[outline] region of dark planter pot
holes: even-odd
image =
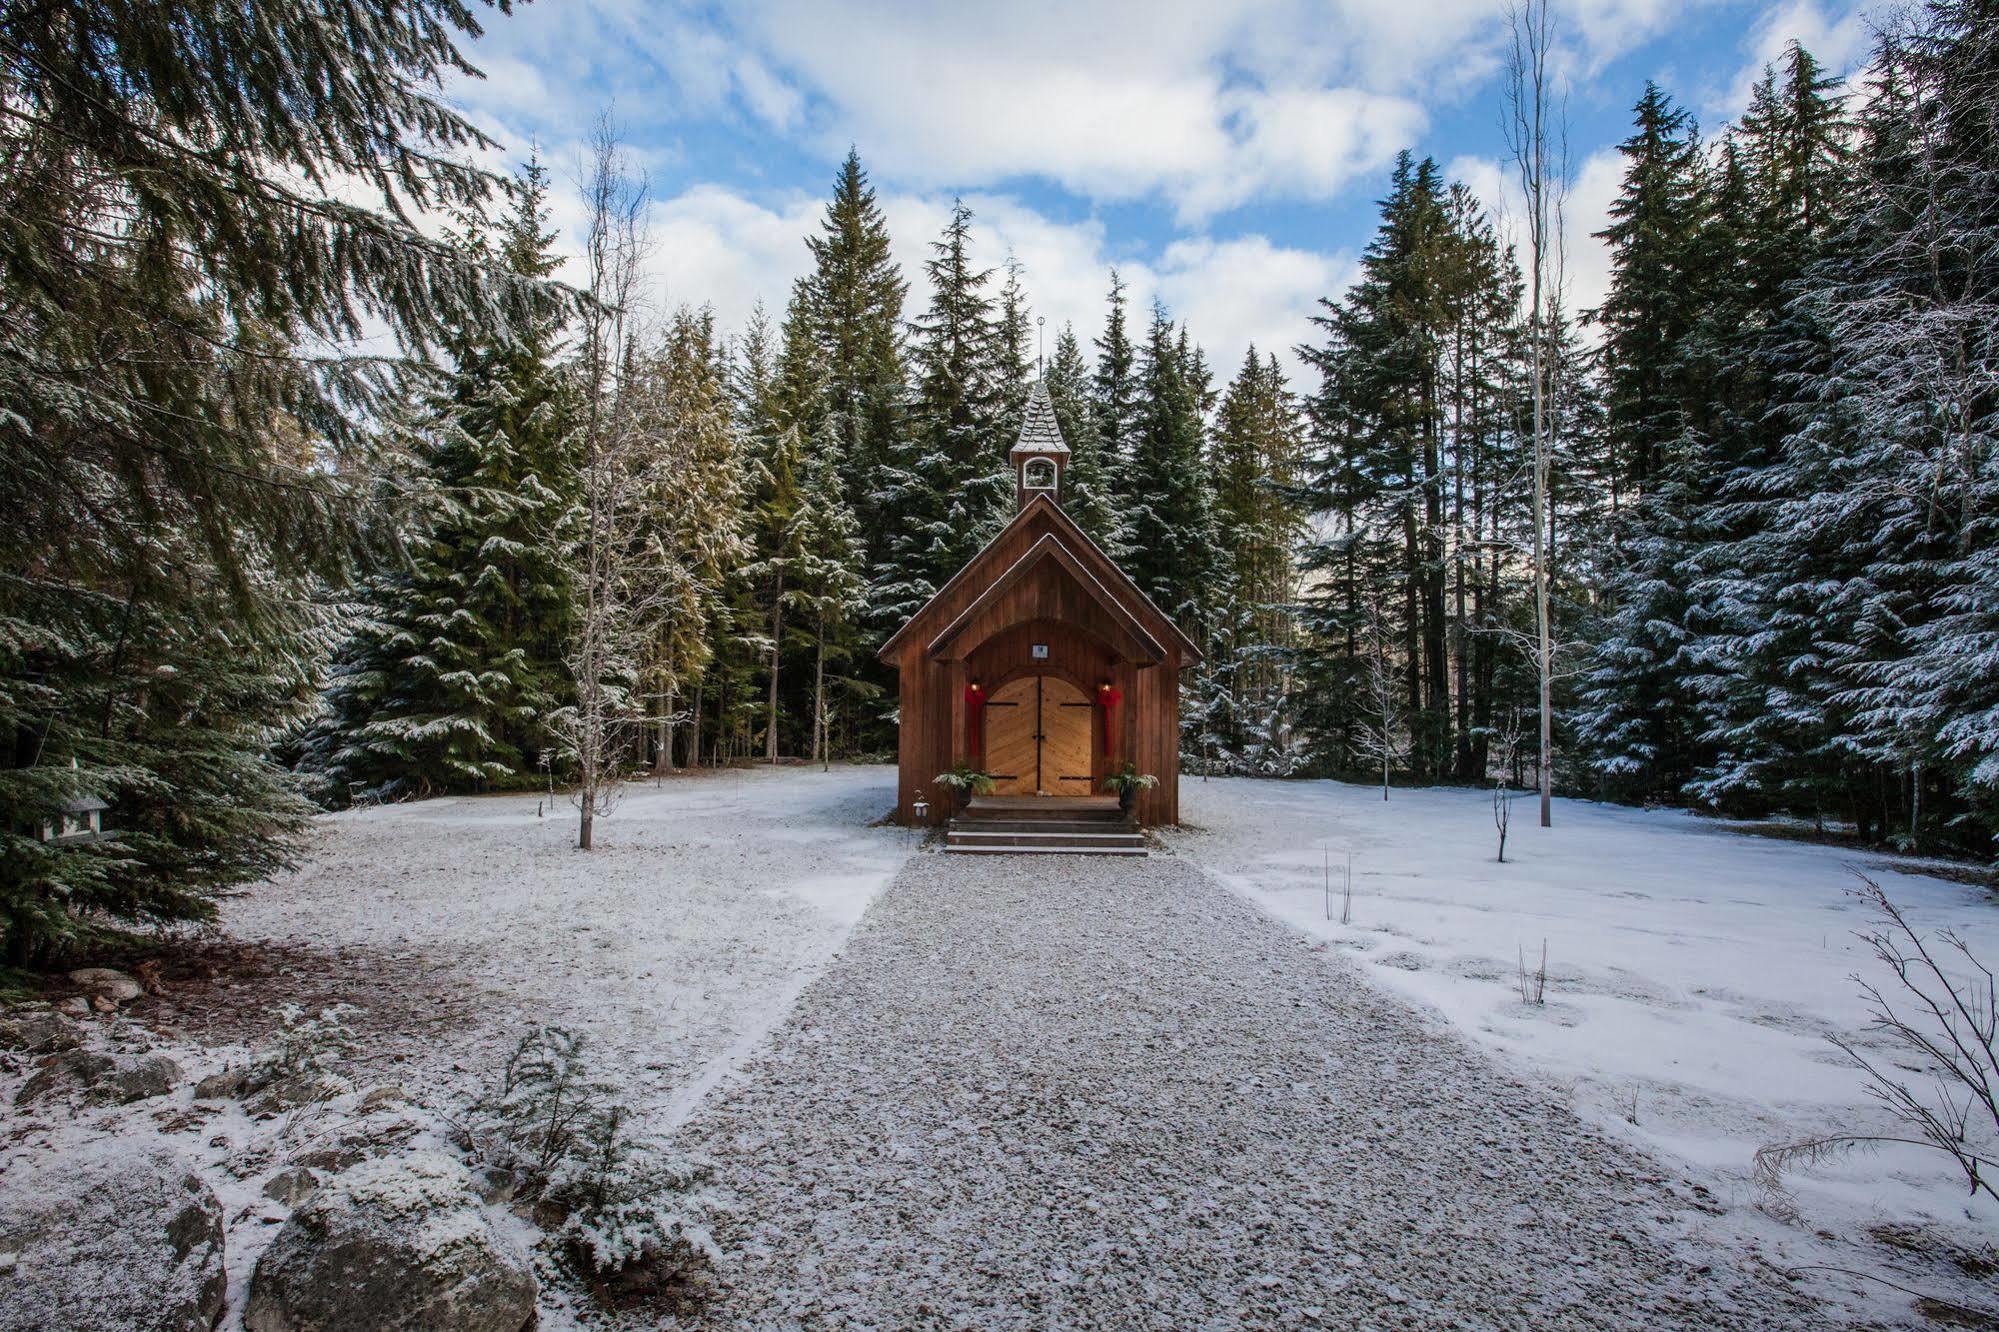
[[[1138,794],[1137,788],[1130,786],[1120,788],[1118,795],[1118,805],[1121,811],[1128,815],[1133,814]]]

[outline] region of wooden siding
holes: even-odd
[[[1099,790],[1104,774],[1128,760],[1158,777],[1160,785],[1140,796],[1136,813],[1146,823],[1178,822],[1179,669],[1199,658],[1192,644],[1051,502],[1036,500],[884,646],[882,656],[899,671],[900,726],[898,819],[910,823],[918,790],[929,800],[931,824],[943,823],[954,810],[948,790],[937,787],[934,777],[960,761],[978,762],[970,752],[965,690],[976,679],[990,698],[1017,680],[1043,674],[1072,685],[1083,699],[1094,700],[1099,685],[1108,683],[1120,691],[1112,755],[1103,754],[1101,709],[1089,707],[1090,788]],[[1051,534],[1061,546],[1058,558],[1045,548],[1026,568],[1015,567]],[[1034,644],[1047,646],[1047,657],[1032,657]]]

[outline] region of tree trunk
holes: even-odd
[[[662,776],[674,771],[675,716],[676,712],[677,688],[670,688],[664,693],[662,713],[657,725],[655,764],[655,775]]]
[[[772,611],[772,641],[768,703],[767,759],[774,766],[778,760],[778,707],[784,580],[781,571],[778,576]]]
[[[829,747],[827,737],[827,718],[825,698],[825,618],[823,612],[819,615],[817,625],[814,691],[814,734],[815,758],[822,763],[822,771],[830,769]]]
[[[702,733],[702,706],[706,691],[706,681],[704,677],[696,686],[689,736],[688,767],[697,769],[701,764],[700,746]]]

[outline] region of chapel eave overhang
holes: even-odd
[[[1127,608],[1121,604],[1063,543],[1055,533],[1045,533],[999,577],[929,643],[926,650],[930,657],[941,660],[965,654],[954,648],[985,610],[995,604],[1044,561],[1052,560],[1080,586],[1122,632],[1125,641],[1111,644],[1124,657],[1141,666],[1155,665],[1166,657],[1165,648]]]
[[[1126,616],[1146,629],[1145,637],[1162,648],[1167,641],[1178,647],[1182,666],[1203,660],[1202,650],[1048,495],[1037,495],[1029,499],[1003,529],[878,649],[877,658],[892,665],[913,634],[928,631],[934,608],[950,602],[954,594],[974,579],[991,574],[992,552],[1024,524],[1040,520],[1054,522],[1069,555],[1087,572],[1093,564],[1101,573],[1092,573],[1092,583]]]

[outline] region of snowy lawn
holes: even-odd
[[[591,1073],[619,1085],[640,1133],[665,1134],[788,1010],[795,996],[830,962],[867,906],[915,846],[903,829],[869,826],[893,807],[894,769],[840,766],[829,773],[793,767],[688,775],[630,786],[612,814],[598,820],[595,852],[575,851],[576,811],[562,796],[538,814],[536,795],[443,799],[345,812],[321,818],[303,866],[225,903],[216,937],[175,944],[159,957],[156,990],[117,1012],[74,1019],[89,1050],[169,1056],[184,1074],[172,1091],[127,1105],[90,1105],[55,1097],[14,1104],[36,1062],[0,1054],[0,1192],[27,1167],[90,1153],[168,1150],[187,1161],[219,1196],[225,1213],[228,1301],[222,1327],[240,1328],[249,1273],[290,1206],[267,1192],[288,1166],[361,1142],[365,1151],[452,1150],[442,1127],[494,1078],[506,1053],[535,1024],[560,1024],[589,1038]],[[342,1004],[359,1045],[337,1062],[345,1093],[279,1113],[195,1092],[195,1082],[273,1048],[287,1009],[315,1012]],[[575,1326],[580,1312],[575,1293],[543,1272],[542,1326]],[[525,1225],[494,1211],[532,1244]]]
[[[1531,797],[1515,802],[1506,864],[1497,863],[1490,793],[1467,790],[1396,790],[1385,804],[1378,789],[1331,782],[1183,781],[1184,830],[1167,841],[1273,915],[1357,957],[1372,980],[1429,1007],[1521,1069],[1566,1085],[1583,1115],[1683,1167],[1732,1204],[1758,1203],[1751,1162],[1757,1147],[1834,1130],[1893,1126],[1829,1036],[1885,1053],[1852,976],[1862,975],[1889,990],[1895,981],[1855,933],[1871,926],[1871,912],[1850,895],[1856,867],[1875,878],[1921,930],[1955,927],[1987,963],[1999,962],[1999,908],[1987,890],[1923,874],[1919,863],[1754,835],[1690,815],[1559,800],[1552,830],[1539,829]],[[1999,1212],[1973,1203],[1944,1158],[1897,1150],[1792,1177],[1802,1227],[1880,1251],[1870,1228],[1926,1222],[1981,1248]],[[1547,941],[1546,1004],[1522,1002],[1519,959],[1534,971]],[[1340,924],[1346,852],[1353,861],[1352,924]]]
[[[841,766],[828,773],[794,767],[701,773],[631,784],[611,814],[598,820],[594,851],[575,850],[577,812],[567,799],[519,795],[442,799],[344,812],[322,820],[319,846],[299,872],[259,887],[224,909],[231,936],[361,954],[375,965],[399,961],[435,977],[437,1002],[454,1017],[426,1033],[420,1062],[486,1072],[527,1025],[549,1022],[587,1035],[606,1073],[625,1084],[637,1108],[662,1130],[778,1018],[829,957],[914,845],[901,829],[868,826],[894,806],[893,768]]]

